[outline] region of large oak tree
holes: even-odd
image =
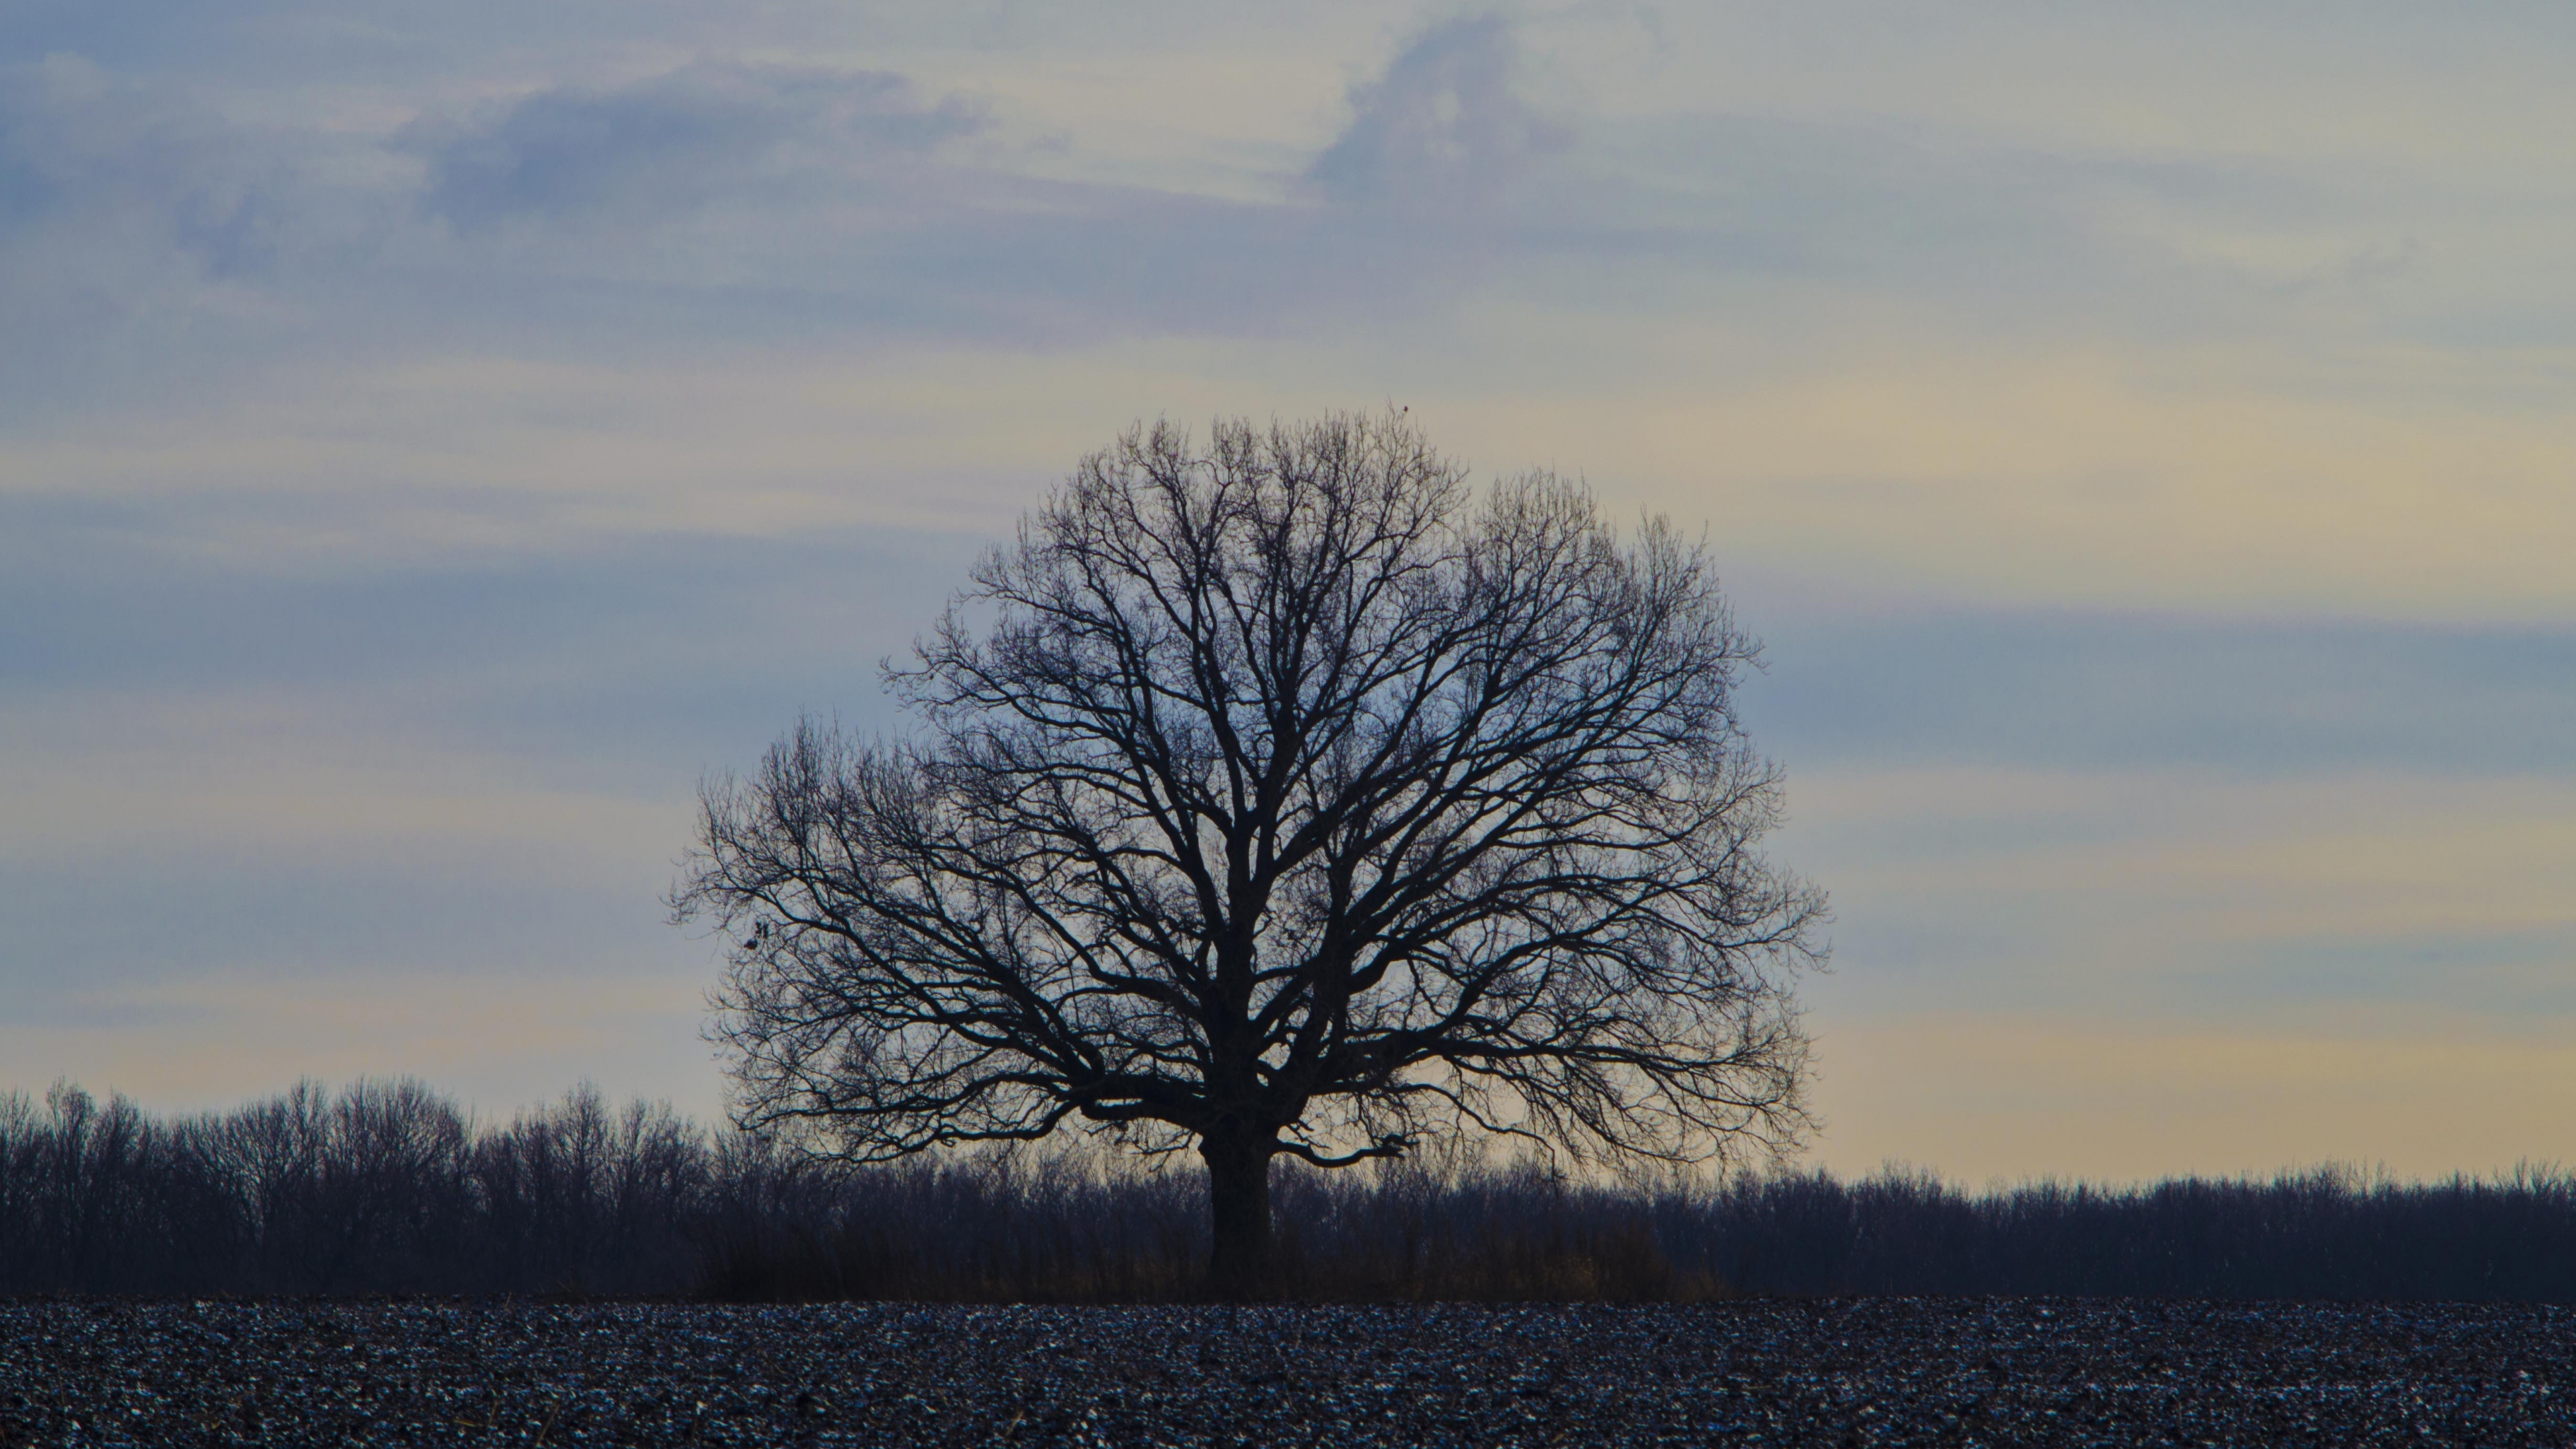
[[[1268,1261],[1272,1159],[1334,1165],[1399,1154],[1431,1134],[1478,1130],[1523,1136],[1578,1155],[1699,1161],[1797,1136],[1807,1056],[1789,986],[1822,952],[1823,897],[1758,851],[1782,811],[1780,777],[1742,733],[1734,694],[1758,647],[1735,627],[1706,554],[1656,519],[1623,537],[1581,485],[1539,472],[1477,488],[1398,414],[1267,427],[1220,422],[1204,441],[1158,423],[1091,457],[993,553],[889,683],[916,726],[901,738],[865,741],[809,720],[773,748],[752,777],[712,781],[672,905],[724,928],[729,952],[714,1031],[732,1052],[742,1121],[862,1161],[1103,1123],[1150,1151],[1196,1147],[1209,1177],[1217,1286],[1255,1288]]]

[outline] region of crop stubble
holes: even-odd
[[[2543,1306],[2168,1302],[2137,1300],[1745,1300],[1708,1305],[1113,1307],[854,1305],[772,1307],[464,1301],[207,1303],[62,1301],[0,1304],[0,1444],[373,1444],[866,1445],[923,1444],[1909,1444],[2576,1445],[2566,1383],[2576,1359],[2576,1311]]]

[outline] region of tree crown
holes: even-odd
[[[1767,862],[1757,843],[1780,820],[1780,775],[1745,739],[1733,694],[1759,647],[1735,626],[1706,554],[1654,519],[1623,539],[1581,484],[1532,472],[1477,490],[1401,416],[1338,416],[1296,426],[1219,422],[1203,443],[1160,423],[1091,456],[973,577],[889,684],[919,725],[904,739],[866,742],[809,719],[772,749],[752,778],[711,781],[673,909],[719,922],[730,941],[714,1033],[733,1050],[742,1117],[871,1161],[945,1144],[1036,1138],[1074,1121],[1119,1128],[1150,1149],[1227,1139],[1328,1164],[1399,1153],[1425,1133],[1480,1128],[1570,1149],[1689,1161],[1798,1135],[1806,1055],[1789,983],[1822,959],[1822,894]]]

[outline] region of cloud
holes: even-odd
[[[1456,258],[1397,213],[1354,229],[1355,210],[1284,193],[1266,201],[1125,180],[1056,177],[1026,136],[1000,135],[979,104],[887,71],[703,59],[621,85],[551,84],[477,110],[374,92],[337,115],[249,105],[244,93],[174,88],[70,58],[31,67],[0,98],[0,315],[27,345],[0,361],[0,415],[65,419],[91,409],[220,410],[268,364],[336,376],[385,360],[441,354],[682,363],[714,345],[880,347],[940,342],[1055,347],[1111,337],[1254,337],[1394,311],[1454,292]],[[1498,39],[1419,45],[1397,61],[1358,130],[1383,129],[1397,90],[1435,83],[1467,95],[1469,120],[1491,109]],[[1473,171],[1491,159],[1490,127],[1471,127]]]
[[[1571,133],[1524,100],[1517,87],[1517,49],[1505,20],[1491,15],[1454,20],[1431,28],[1409,44],[1377,79],[1352,88],[1353,122],[1309,167],[1304,179],[1314,192],[1335,202],[1422,214],[1482,209],[1547,154],[1566,145]]]
[[[17,316],[102,307],[125,312],[184,303],[208,281],[255,270],[264,258],[265,201],[256,172],[225,144],[228,138],[185,105],[114,77],[78,57],[56,56],[35,65],[0,70],[0,309]]]
[[[703,61],[606,91],[563,86],[536,92],[465,123],[421,123],[405,132],[397,143],[427,153],[429,166],[425,203],[431,212],[468,231],[517,218],[599,214],[631,223],[686,212],[748,186],[792,176],[827,184],[889,161],[914,159],[983,125],[977,108],[956,95],[925,104],[904,77],[884,72]]]
[[[171,396],[241,372],[293,318],[284,302],[374,244],[369,191],[327,178],[316,164],[348,143],[316,127],[244,123],[192,86],[118,74],[77,55],[55,54],[33,64],[0,67],[0,338],[0,424],[63,420],[105,403],[158,407]]]
[[[265,358],[298,356],[327,370],[420,353],[673,362],[721,345],[1058,347],[1137,337],[1276,339],[1445,316],[1508,268],[1538,305],[1624,292],[1643,318],[1708,311],[1710,289],[1761,280],[1778,328],[1732,306],[1728,333],[1775,363],[1780,332],[1802,347],[1820,297],[1866,290],[1901,308],[1973,310],[1978,328],[2155,325],[2212,315],[2211,286],[2172,274],[2130,293],[2143,270],[2169,266],[2089,219],[2104,194],[2216,255],[2252,182],[2211,197],[2197,172],[2089,174],[2056,160],[1989,153],[1936,130],[1726,116],[1587,122],[1583,143],[1529,96],[1522,24],[1486,15],[1433,26],[1351,89],[1341,132],[1263,158],[1270,190],[1056,159],[1031,137],[1026,99],[984,104],[899,71],[704,59],[617,84],[556,80],[478,109],[436,98],[490,86],[474,74],[423,95],[383,90],[312,113],[60,60],[46,85],[16,87],[14,140],[0,139],[0,230],[37,228],[0,278],[0,307],[15,296],[16,335],[42,342],[1,366],[8,412],[86,393],[165,410],[163,395],[234,389]],[[2291,273],[2332,250],[2288,249]]]

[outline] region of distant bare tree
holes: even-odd
[[[1197,1147],[1211,1187],[1214,1282],[1231,1292],[1258,1285],[1270,1246],[1269,1165],[1281,1153],[1326,1167],[1399,1154],[1428,1134],[1482,1129],[1591,1154],[1696,1162],[1799,1135],[1806,1050],[1788,988],[1821,954],[1822,894],[1768,864],[1756,844],[1780,819],[1780,778],[1741,732],[1733,692],[1759,647],[1736,629],[1706,556],[1657,519],[1623,540],[1581,485],[1537,472],[1478,491],[1402,417],[1335,417],[1296,426],[1220,423],[1204,445],[1161,423],[1086,459],[886,679],[921,725],[912,738],[871,744],[808,720],[772,749],[753,778],[712,781],[672,908],[725,930],[729,956],[713,1032],[733,1053],[742,1121],[862,1161],[1101,1123],[1151,1152]]]

